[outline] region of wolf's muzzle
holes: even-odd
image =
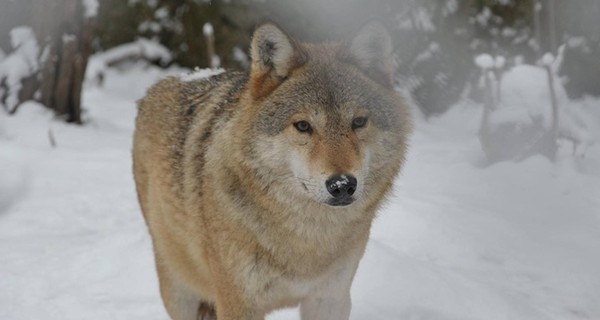
[[[357,186],[357,180],[354,176],[350,175],[333,175],[325,182],[328,192],[334,197],[327,203],[333,206],[343,206],[351,204],[354,200],[353,195],[355,193]]]

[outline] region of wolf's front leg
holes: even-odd
[[[217,302],[216,311],[216,318],[219,320],[264,320],[265,316],[264,312],[259,311],[252,307],[246,304],[242,301],[238,299],[232,299],[229,297],[220,297]]]
[[[351,304],[350,289],[358,264],[358,260],[356,261],[337,269],[329,278],[319,284],[317,288],[310,293],[301,303],[301,316],[302,320],[348,320],[351,309]]]
[[[235,280],[235,277],[228,275],[225,271],[218,274],[214,274],[217,292],[216,303],[216,318],[219,320],[265,320],[265,312],[258,309],[255,302],[247,292],[253,292],[246,287],[242,288]]]
[[[323,298],[311,297],[304,300],[301,305],[301,316],[302,320],[348,320],[351,309],[351,302],[350,295],[348,292],[344,297],[331,298],[333,297]]]

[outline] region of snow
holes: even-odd
[[[62,36],[62,40],[63,44],[65,44],[76,41],[77,40],[77,36],[73,34],[64,33]]]
[[[421,7],[417,7],[414,10],[413,23],[416,24],[412,26],[416,29],[427,32],[433,32],[437,30],[433,22],[432,16],[426,9]]]
[[[394,193],[374,224],[370,241],[353,285],[353,319],[412,319],[553,320],[600,319],[600,152],[599,144],[589,144],[585,157],[575,157],[563,149],[554,163],[542,157],[532,157],[520,162],[500,162],[488,167],[481,166],[483,156],[477,138],[481,107],[462,104],[454,107],[445,115],[427,120],[417,116],[407,162],[395,185]],[[68,125],[53,119],[49,111],[35,103],[26,103],[13,118],[0,111],[0,248],[0,319],[168,319],[160,298],[149,236],[137,203],[131,171],[131,141],[136,110],[135,103],[149,86],[162,77],[181,74],[181,69],[161,70],[138,61],[127,70],[107,68],[103,88],[86,83],[83,100],[89,120],[85,126]],[[588,98],[582,105],[587,115],[600,121],[599,100]],[[273,313],[268,320],[299,320],[297,308]],[[534,90],[547,84],[524,79],[514,84]],[[51,148],[48,137],[49,130],[53,133],[58,146]],[[512,76],[516,82],[525,70],[518,70]],[[600,131],[591,131],[597,139]]]
[[[534,7],[534,10],[537,12],[541,12],[542,8],[543,10],[543,6],[541,2],[542,1],[536,0]]]
[[[244,51],[237,46],[235,46],[232,50],[233,59],[237,62],[238,62],[241,67],[245,69],[247,69],[248,68],[250,64],[248,56]]]
[[[330,186],[332,187],[336,186],[334,187],[340,188],[346,185],[350,182],[347,176],[345,175],[341,175],[339,180],[337,180]]]
[[[511,38],[517,35],[517,30],[513,29],[515,28],[508,27],[504,27],[502,30],[502,36],[507,38]]]
[[[37,58],[40,50],[35,35],[30,27],[16,27],[10,31],[10,38],[13,51],[6,56],[0,53],[0,82],[5,81],[8,89],[6,103],[7,109],[12,109],[18,104],[18,94],[22,87],[21,79],[22,80],[32,75],[37,71],[39,67]]]
[[[98,0],[82,0],[82,1],[84,8],[84,17],[89,18],[93,18],[97,16],[99,7],[99,3]]]
[[[502,56],[497,56],[494,61],[494,67],[497,69],[502,69],[505,67],[506,63],[506,58],[505,58]]]
[[[442,14],[445,18],[446,17],[450,15],[453,14],[458,10],[459,6],[458,0],[448,0],[450,1],[446,1],[446,5],[442,8]]]
[[[172,61],[172,56],[169,50],[156,41],[144,38],[140,38],[134,42],[121,45],[95,55],[90,58],[86,71],[86,79],[93,79],[104,73],[109,66],[130,59],[137,59],[142,58],[153,61],[159,61],[161,64],[166,65]]]
[[[540,67],[528,65],[519,65],[506,72],[502,79],[503,96],[501,106],[491,114],[491,119],[495,126],[505,123],[517,123],[523,128],[540,120],[544,129],[549,130],[552,122],[552,113],[547,71]],[[586,100],[569,101],[565,88],[555,78],[554,87],[559,107],[559,135],[568,137],[586,145],[599,142],[595,131],[600,119],[594,116],[590,116],[590,111],[586,110]],[[543,59],[545,64],[550,65],[554,64],[554,58],[545,54]]]
[[[487,26],[489,22],[492,17],[492,13],[489,7],[484,7],[482,11],[478,14],[476,15],[475,20],[482,26]]]
[[[219,68],[221,64],[221,61],[219,56],[217,55],[213,55],[211,58],[211,66],[214,68]]]
[[[214,35],[214,31],[213,27],[211,23],[208,22],[203,25],[203,33],[205,37],[211,37]]]
[[[542,58],[541,61],[542,65],[547,66],[552,66],[553,62],[554,64],[555,59],[554,55],[550,53],[545,53]]]
[[[162,7],[155,11],[154,15],[156,19],[162,20],[167,19],[169,16],[169,9],[166,7]]]
[[[503,87],[504,93],[502,97],[504,105],[506,109],[517,109],[529,114],[529,116],[519,117],[524,121],[531,121],[535,118],[542,119],[545,127],[549,128],[552,121],[551,104],[547,72],[542,68],[530,65],[521,65],[513,68],[505,73],[503,77]],[[567,100],[567,95],[563,87],[555,85],[558,103],[563,103]]]
[[[168,63],[172,60],[172,56],[169,50],[156,41],[143,38],[141,38],[134,42],[115,47],[106,51],[99,56],[103,57],[107,62],[120,60],[129,56],[140,56],[150,60],[159,60],[164,63]]]
[[[491,55],[487,54],[481,54],[475,57],[475,63],[479,68],[484,69],[489,69],[494,67],[495,63],[494,59]]]
[[[412,64],[414,66],[421,63],[426,62],[431,59],[436,55],[440,53],[440,47],[438,43],[436,42],[431,42],[428,47],[424,51],[420,53],[413,59]]]
[[[193,81],[210,77],[224,72],[225,70],[220,68],[214,69],[203,69],[197,68],[192,72],[188,72],[180,75],[179,77],[182,81],[186,82],[190,82]]]

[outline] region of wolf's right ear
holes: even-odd
[[[393,76],[394,70],[392,53],[393,49],[391,37],[386,27],[378,21],[372,21],[363,26],[353,38],[342,45],[342,49],[338,55],[341,60],[356,66],[366,75],[375,81],[385,86],[389,87],[393,87]]]
[[[257,99],[267,95],[271,92],[282,82],[287,78],[292,70],[304,64],[305,56],[299,48],[297,44],[280,29],[273,24],[268,23],[260,26],[256,29],[253,35],[251,47],[251,54],[252,62],[250,70],[250,79],[253,99]]]

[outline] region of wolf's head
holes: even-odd
[[[254,33],[251,49],[252,62],[247,93],[245,128],[244,149],[254,170],[265,187],[281,199],[298,197],[332,206],[346,206],[362,200],[380,199],[390,187],[404,157],[410,125],[409,113],[399,96],[394,92],[392,81],[393,70],[391,37],[381,24],[375,22],[366,25],[350,40],[342,43],[312,44],[298,43],[273,24],[262,25]]]

